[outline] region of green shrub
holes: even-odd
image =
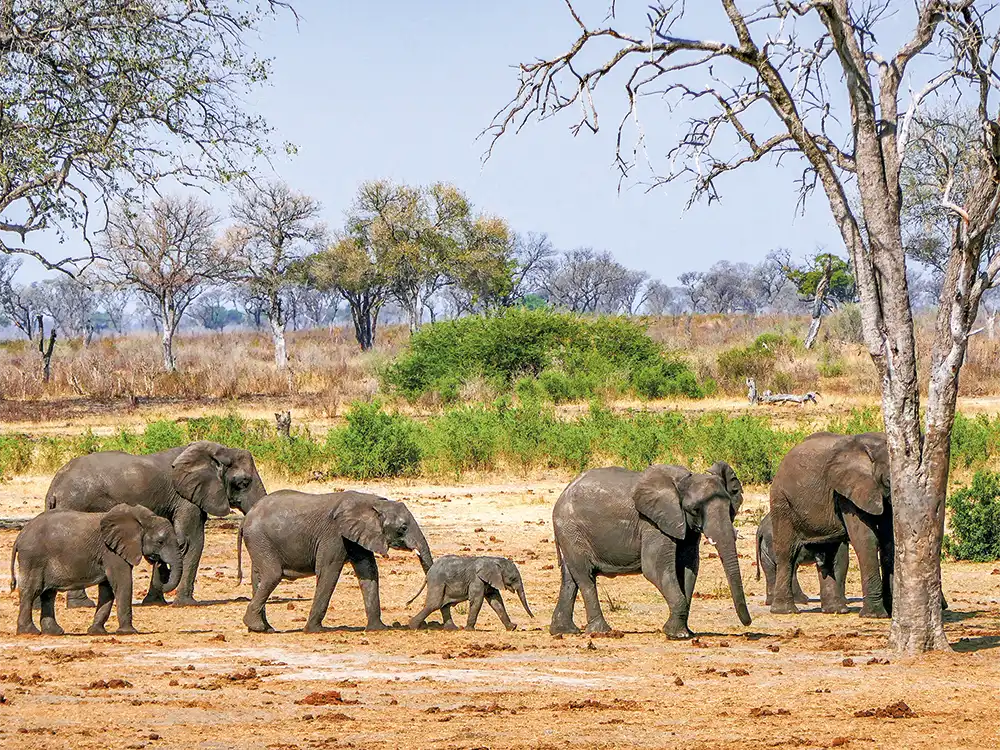
[[[823,345],[820,350],[820,355],[818,365],[818,372],[823,377],[837,377],[843,375],[845,368],[845,363],[843,358],[838,351],[827,345]]]
[[[502,429],[500,414],[477,405],[449,411],[432,422],[428,439],[436,447],[442,466],[458,475],[464,470],[490,470],[495,468],[497,456],[501,446]]]
[[[944,548],[946,553],[956,559],[982,562],[1000,560],[1000,473],[977,471],[973,478],[972,485],[958,490],[948,499],[947,505],[951,513],[950,521],[951,533],[944,538]]]
[[[729,417],[723,413],[700,418],[692,426],[694,439],[703,462],[709,465],[719,460],[728,462],[744,484],[766,484],[770,483],[781,459],[787,451],[806,436],[800,431],[782,431],[774,429],[766,418],[749,415]]]
[[[537,378],[542,390],[555,402],[589,399],[596,395],[617,394],[632,388],[642,397],[647,392],[701,396],[694,375],[685,363],[676,358],[665,358],[658,344],[650,338],[643,325],[623,317],[605,316],[590,318],[544,309],[512,308],[490,317],[472,316],[427,325],[411,337],[409,348],[381,373],[386,387],[412,401],[432,393],[448,404],[457,399],[461,386],[478,377],[487,379],[500,393],[525,389],[526,378]]]
[[[884,432],[884,421],[880,407],[871,406],[860,408],[852,408],[850,415],[846,420],[836,417],[830,420],[825,429],[830,432],[847,435],[854,435],[869,432]]]
[[[956,414],[951,437],[951,466],[969,468],[976,464],[985,463],[991,455],[991,435],[995,432],[995,428],[986,415],[977,415],[973,420],[960,414]]]
[[[717,358],[717,364],[719,379],[723,384],[731,388],[743,388],[747,378],[751,377],[755,379],[759,389],[763,390],[768,384],[776,364],[776,354],[771,350],[756,344],[752,344],[747,347],[739,347],[726,350],[720,353]]]
[[[172,421],[161,420],[148,423],[143,434],[143,452],[149,454],[155,453],[184,445],[189,442],[186,432],[180,425]]]
[[[850,344],[862,344],[864,340],[863,335],[862,318],[859,304],[853,303],[846,303],[827,317],[825,324],[828,336],[834,340]]]
[[[31,439],[28,435],[12,434],[0,436],[0,480],[7,480],[18,474],[25,473],[32,466],[33,448]]]
[[[416,438],[416,426],[403,415],[385,413],[378,401],[367,404],[358,402],[353,404],[346,416],[347,424],[346,428],[331,431],[327,438],[328,448],[335,454],[334,472],[339,475],[362,480],[376,478],[399,476],[415,472],[421,460],[421,450]]]

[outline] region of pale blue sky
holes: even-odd
[[[841,244],[821,194],[811,199],[805,217],[795,214],[794,170],[761,163],[726,179],[723,203],[682,211],[689,193],[683,183],[649,193],[636,186],[619,194],[617,176],[612,168],[614,132],[621,110],[621,96],[609,97],[600,134],[571,136],[567,117],[530,125],[518,136],[505,138],[484,166],[480,158],[486,143],[475,138],[516,89],[516,63],[563,50],[573,38],[575,28],[562,0],[382,0],[378,2],[298,0],[302,21],[298,30],[287,17],[265,29],[258,48],[274,60],[274,78],[249,105],[263,113],[275,128],[275,142],[290,141],[298,146],[298,155],[274,160],[275,171],[292,186],[322,200],[326,222],[336,226],[361,180],[383,177],[414,183],[450,180],[466,191],[478,208],[504,216],[516,230],[547,232],[558,249],[588,246],[610,251],[622,262],[673,284],[682,271],[704,269],[717,260],[755,261],[780,245],[800,256],[820,243],[839,253]],[[651,145],[662,153],[682,121],[662,115],[647,122]],[[595,23],[602,18],[605,0],[582,3]],[[26,276],[38,277],[26,264]],[[716,37],[726,28],[715,25]]]

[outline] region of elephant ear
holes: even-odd
[[[734,471],[728,463],[722,461],[718,461],[709,469],[709,473],[715,474],[721,478],[731,498],[731,517],[734,519],[743,503],[743,495],[742,484]]]
[[[157,518],[166,521],[152,511],[145,507],[140,505],[131,505],[130,508],[135,518],[144,529],[150,529],[155,525]]]
[[[142,561],[142,540],[143,528],[136,516],[133,506],[124,503],[115,506],[101,517],[100,532],[105,545],[134,567]]]
[[[674,477],[665,466],[652,466],[642,473],[632,493],[633,502],[637,511],[657,526],[661,532],[677,539],[684,539],[687,527],[685,515],[681,503],[681,495]]]
[[[503,591],[504,587],[502,575],[499,562],[496,560],[483,559],[478,562],[476,570],[478,576],[481,580],[499,591]]]
[[[172,482],[175,490],[179,495],[212,515],[223,516],[229,513],[229,499],[223,479],[225,470],[231,463],[231,456],[228,449],[219,444],[208,441],[198,441],[189,445],[172,463]]]
[[[370,499],[350,500],[346,499],[338,503],[332,514],[332,518],[343,537],[378,555],[388,558],[388,549],[384,531],[382,517]]]
[[[866,446],[855,438],[850,437],[837,443],[827,467],[827,478],[832,489],[864,512],[874,515],[881,515],[884,511],[882,488],[876,477],[874,460]]]

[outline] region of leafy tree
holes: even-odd
[[[854,278],[846,261],[831,253],[820,252],[808,259],[803,264],[795,265],[788,259],[785,263],[785,271],[787,279],[795,286],[801,300],[811,303],[811,324],[804,342],[805,348],[810,349],[817,338],[823,315],[828,311],[834,309],[840,304],[854,300],[856,292]]]
[[[269,62],[258,57],[247,44],[278,9],[291,7],[280,0],[199,0],[195,2],[113,2],[109,0],[0,3],[0,78],[3,82],[0,138],[0,252],[29,254],[50,268],[71,269],[76,257],[49,262],[26,238],[45,230],[82,230],[86,236],[90,204],[130,196],[169,175],[187,180],[225,180],[242,171],[246,157],[265,152],[269,128],[259,116],[244,111],[245,96],[269,76]]]
[[[287,365],[285,334],[287,322],[287,303],[297,264],[325,238],[326,228],[318,219],[321,207],[319,202],[308,196],[294,192],[281,180],[262,183],[243,181],[239,186],[232,214],[236,224],[227,232],[226,239],[234,259],[241,265],[240,280],[249,286],[256,295],[266,300],[266,312],[272,332],[276,367],[283,370]]]

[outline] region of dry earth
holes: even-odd
[[[371,489],[408,502],[437,553],[503,553],[519,562],[537,618],[529,620],[512,596],[505,597],[519,630],[507,634],[486,607],[477,632],[410,631],[365,632],[357,582],[345,571],[325,623],[338,629],[317,636],[300,633],[310,603],[312,580],[281,584],[269,608],[276,635],[248,634],[241,621],[250,585],[236,586],[236,517],[212,523],[196,593],[205,605],[197,608],[138,608],[134,620],[142,635],[127,637],[14,637],[16,595],[8,594],[6,559],[17,532],[0,530],[0,695],[0,748],[25,748],[458,748],[917,748],[1000,747],[1000,650],[1000,578],[992,565],[946,564],[944,577],[952,609],[946,617],[955,652],[904,662],[886,652],[886,623],[814,612],[776,617],[763,608],[763,582],[753,578],[753,513],[766,499],[755,492],[740,526],[742,562],[754,623],[742,629],[731,605],[720,566],[706,548],[690,624],[700,637],[694,642],[668,642],[659,630],[668,610],[656,591],[639,576],[600,582],[608,620],[621,631],[610,638],[550,637],[546,630],[558,586],[549,510],[564,483],[550,480],[490,486],[420,486],[401,484]],[[404,622],[417,608],[403,605],[422,583],[416,557],[396,551],[381,563],[384,620]],[[44,477],[6,485],[0,498],[0,517],[31,515],[41,509]],[[84,633],[92,611],[65,610],[60,599],[56,615],[71,634]],[[150,572],[147,565],[137,572],[136,591],[143,592]],[[814,576],[803,568],[805,590],[817,590]]]

